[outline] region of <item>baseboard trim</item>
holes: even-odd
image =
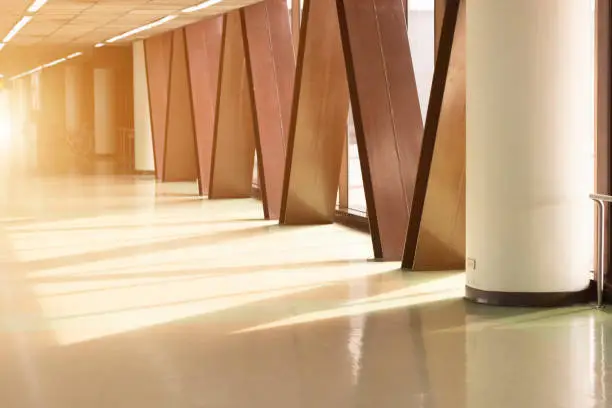
[[[591,302],[596,298],[595,285],[592,280],[590,285],[582,291],[572,292],[541,292],[537,293],[523,292],[502,292],[481,290],[466,285],[466,291],[465,298],[475,303],[496,306],[521,307],[555,307],[570,306],[580,304],[585,304]]]

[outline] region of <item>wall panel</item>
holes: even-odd
[[[353,113],[375,256],[386,260],[401,260],[418,165],[423,127],[416,83],[408,39],[404,5],[401,0],[338,0],[338,5]]]
[[[166,126],[166,134],[164,168],[162,180],[172,182],[197,180],[198,176],[197,149],[196,145],[194,116],[191,93],[191,86],[188,67],[185,33],[185,29],[178,29],[173,32],[172,54]]]
[[[442,270],[465,269],[465,135],[466,131],[465,80],[465,1],[453,0],[447,2],[433,82],[431,98],[425,127],[414,198],[412,205],[403,263],[403,267],[418,270]]]
[[[287,141],[291,115],[291,107],[295,69],[295,59],[293,49],[288,7],[285,0],[267,0],[260,3],[241,9],[247,62],[254,108],[254,114],[260,185],[266,219],[279,219],[281,202]]]
[[[215,17],[185,27],[190,79],[192,86],[193,107],[195,114],[195,126],[198,154],[200,195],[208,195],[212,157],[212,150],[214,135],[214,128],[218,86],[221,40],[223,21],[223,17]]]
[[[213,150],[212,166],[209,193],[209,198],[245,198],[251,196],[255,151],[255,129],[253,116],[251,95],[248,79],[240,11],[229,12],[224,17],[222,55]]]
[[[345,146],[348,111],[348,90],[335,0],[306,0],[304,3],[293,105],[293,109],[288,148],[281,212],[281,224],[316,224],[333,222],[343,153]]]
[[[164,157],[166,134],[165,136],[167,115],[169,79],[172,39],[172,33],[168,32],[145,40],[145,50],[147,73],[148,88],[150,101],[151,121],[155,161],[155,169],[157,177],[161,179],[163,174],[163,161]]]

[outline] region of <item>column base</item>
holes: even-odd
[[[596,299],[596,289],[593,280],[586,289],[581,291],[573,292],[506,292],[488,291],[474,288],[466,285],[466,299],[475,303],[496,306],[519,307],[557,307],[570,306],[578,304],[586,304]]]

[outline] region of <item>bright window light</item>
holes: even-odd
[[[12,131],[10,109],[10,102],[7,91],[0,91],[0,147],[5,148],[10,144],[12,135]]]
[[[32,16],[24,16],[11,30],[6,36],[3,40],[3,43],[8,43],[22,28],[32,20]]]
[[[41,9],[48,1],[49,0],[35,0],[28,9],[27,11],[30,13],[35,13]]]
[[[161,19],[143,26],[139,27],[117,36],[110,39],[105,42],[112,43],[126,38],[147,30],[148,30],[166,23],[176,18],[176,15],[170,15]]]
[[[187,13],[195,12],[209,7],[219,3],[224,0],[208,0],[201,3],[191,7],[185,8],[187,9],[182,10],[182,12]]]

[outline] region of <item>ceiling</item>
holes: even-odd
[[[193,13],[180,13],[187,7],[199,4],[203,0],[50,0],[35,14],[31,22],[24,27],[0,53],[0,74],[3,70],[3,66],[14,66],[14,59],[25,54],[57,54],[65,52],[87,51],[87,48],[133,29],[155,21],[172,14],[178,15],[178,18],[160,26],[117,42],[116,44],[128,43],[138,38],[142,38],[189,24],[208,16],[219,14],[257,2],[262,0],[223,0],[219,3]],[[2,12],[0,16],[0,41],[26,13],[33,0],[0,0]]]

